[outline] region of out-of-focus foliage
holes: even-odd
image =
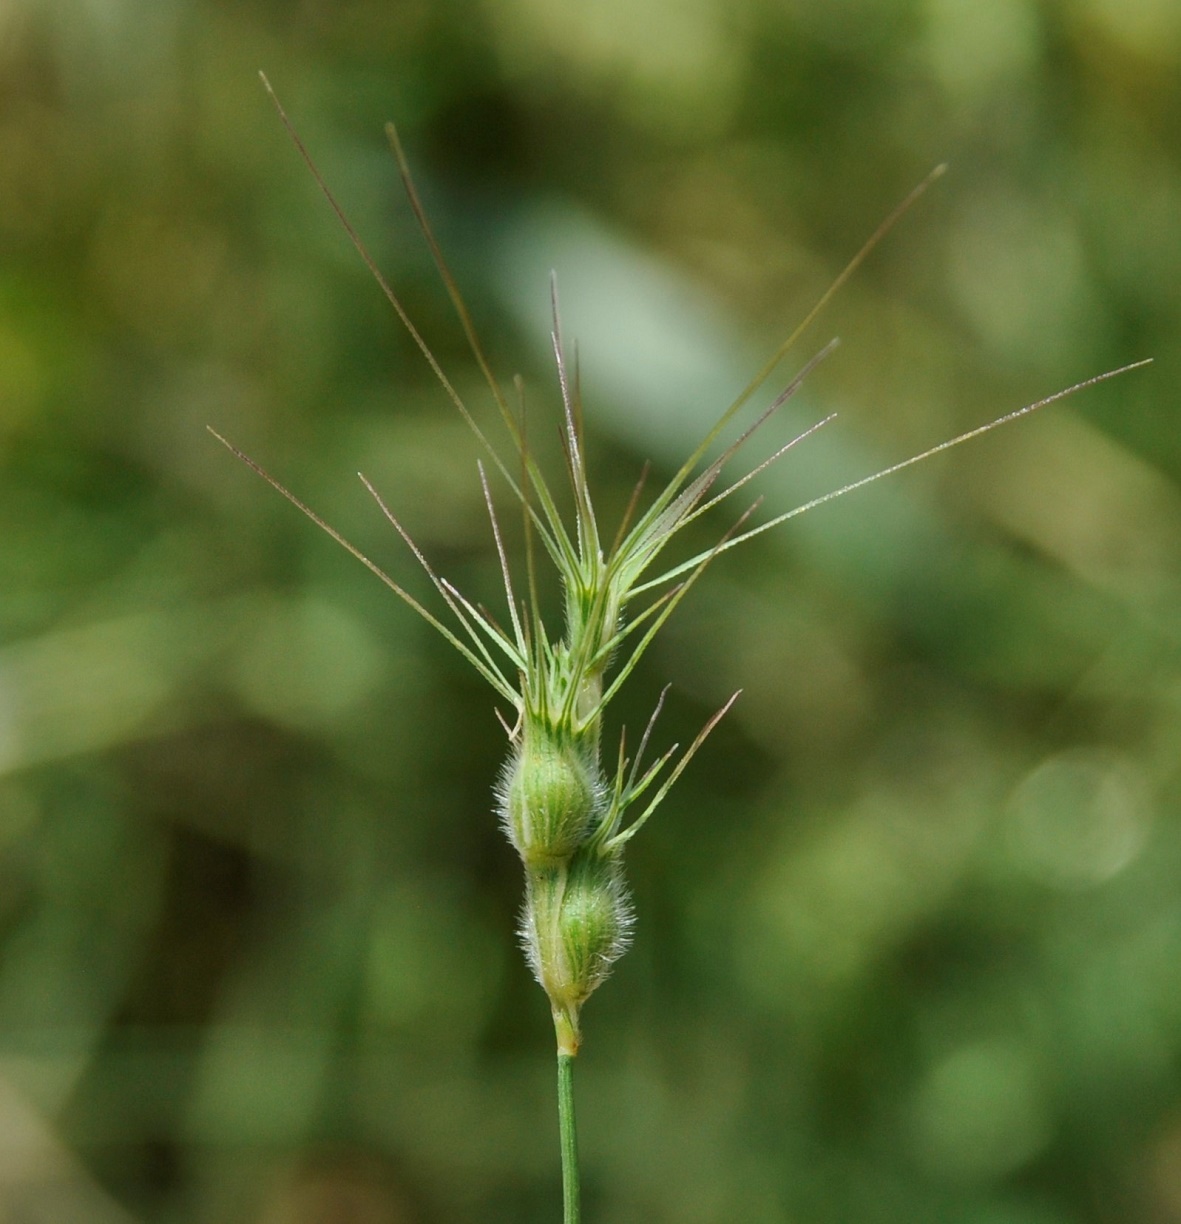
[[[265,68],[351,216],[482,422],[494,416],[401,194],[381,123],[398,120],[430,211],[500,373],[523,372],[537,449],[555,464],[547,272],[558,269],[568,336],[578,337],[592,461],[603,500],[621,507],[644,459],[668,472],[905,191],[944,158],[953,171],[872,257],[794,359],[839,333],[845,343],[789,408],[777,439],[835,408],[842,416],[757,484],[767,515],[1108,367],[1153,354],[1158,363],[785,526],[721,561],[679,612],[616,712],[636,729],[666,679],[675,686],[658,738],[684,741],[734,687],[746,691],[633,853],[637,945],[588,1009],[579,1088],[589,1220],[830,1224],[1163,1224],[1181,1220],[1181,434],[1181,9],[1171,0],[584,0],[303,0],[6,0],[0,32],[0,1220],[61,1222],[549,1221],[558,1211],[550,1017],[512,942],[520,873],[489,812],[502,738],[490,694],[411,612],[206,435],[210,423],[255,455],[425,600],[430,588],[352,475],[365,470],[448,578],[502,610],[471,439],[344,239],[257,84]],[[703,547],[733,520],[723,513],[698,535]]]

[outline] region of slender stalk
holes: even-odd
[[[563,1193],[563,1224],[580,1224],[580,1188],[575,1115],[573,1092],[573,1066],[576,1055],[558,1051],[558,1095]]]

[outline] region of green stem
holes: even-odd
[[[580,1224],[580,1190],[573,1088],[573,1073],[574,1055],[559,1051],[558,1056],[558,1094],[563,1192],[563,1224]]]

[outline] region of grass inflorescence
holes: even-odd
[[[898,219],[944,170],[939,166],[886,219],[804,320],[718,420],[669,481],[645,503],[643,476],[610,540],[603,535],[588,477],[577,379],[572,377],[561,329],[556,283],[552,283],[552,340],[561,397],[561,432],[572,513],[562,514],[559,497],[529,450],[519,383],[512,404],[490,368],[465,305],[424,213],[397,132],[387,129],[411,205],[510,440],[511,458],[502,456],[448,378],[333,196],[264,77],[281,119],[362,258],[471,431],[523,517],[526,546],[524,582],[514,581],[484,463],[478,468],[507,601],[507,628],[438,574],[371,482],[360,478],[426,573],[452,619],[449,624],[420,602],[253,460],[216,433],[218,439],[363,563],[455,647],[506,704],[507,759],[494,790],[499,819],[525,870],[525,897],[519,930],[528,963],[550,1001],[559,1052],[559,1093],[566,1223],[579,1218],[570,1067],[581,1041],[580,1010],[628,946],[634,916],[623,877],[623,853],[739,694],[730,697],[683,751],[675,744],[645,764],[663,693],[633,752],[622,732],[610,766],[604,765],[603,714],[669,617],[718,554],[792,517],[1144,362],[1101,374],[753,526],[749,507],[712,548],[684,559],[666,560],[667,547],[683,528],[717,506],[830,419],[823,419],[728,484],[721,479],[728,464],[835,348],[835,339],[822,347],[749,425],[708,459],[732,422],[826,303]],[[563,617],[557,633],[544,622],[538,595],[538,557],[547,557],[561,584]]]

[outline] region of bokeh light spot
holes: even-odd
[[[989,1041],[963,1046],[935,1064],[918,1090],[914,1106],[914,1144],[920,1162],[934,1173],[956,1179],[991,1180],[1015,1171],[1041,1150],[1052,1130],[1031,1057],[1020,1045],[1002,1041]]]
[[[1007,839],[1011,854],[1024,871],[1046,884],[1065,889],[1090,887],[1104,882],[1128,866],[1143,849],[1151,827],[1153,815],[1145,781],[1133,764],[1111,753],[1076,750],[1050,758],[1031,772],[1014,791],[1008,804]]]
[[[240,654],[236,677],[239,693],[255,710],[281,723],[298,727],[317,726],[340,716],[364,698],[383,679],[385,656],[361,624],[337,606],[312,596],[298,601],[267,606]]]
[[[976,94],[999,82],[1023,74],[1036,60],[1038,49],[1038,32],[1035,13],[1027,0],[996,0],[984,6],[968,0],[931,0],[928,4],[928,23],[927,51],[935,76],[952,93],[969,95]]]
[[[974,199],[959,219],[953,238],[949,269],[950,283],[964,311],[986,343],[1009,354],[1085,351],[1092,321],[1100,307],[1094,299],[1087,258],[1075,224],[1068,215],[1054,216],[1044,202],[1033,204],[1019,195],[999,191]]]

